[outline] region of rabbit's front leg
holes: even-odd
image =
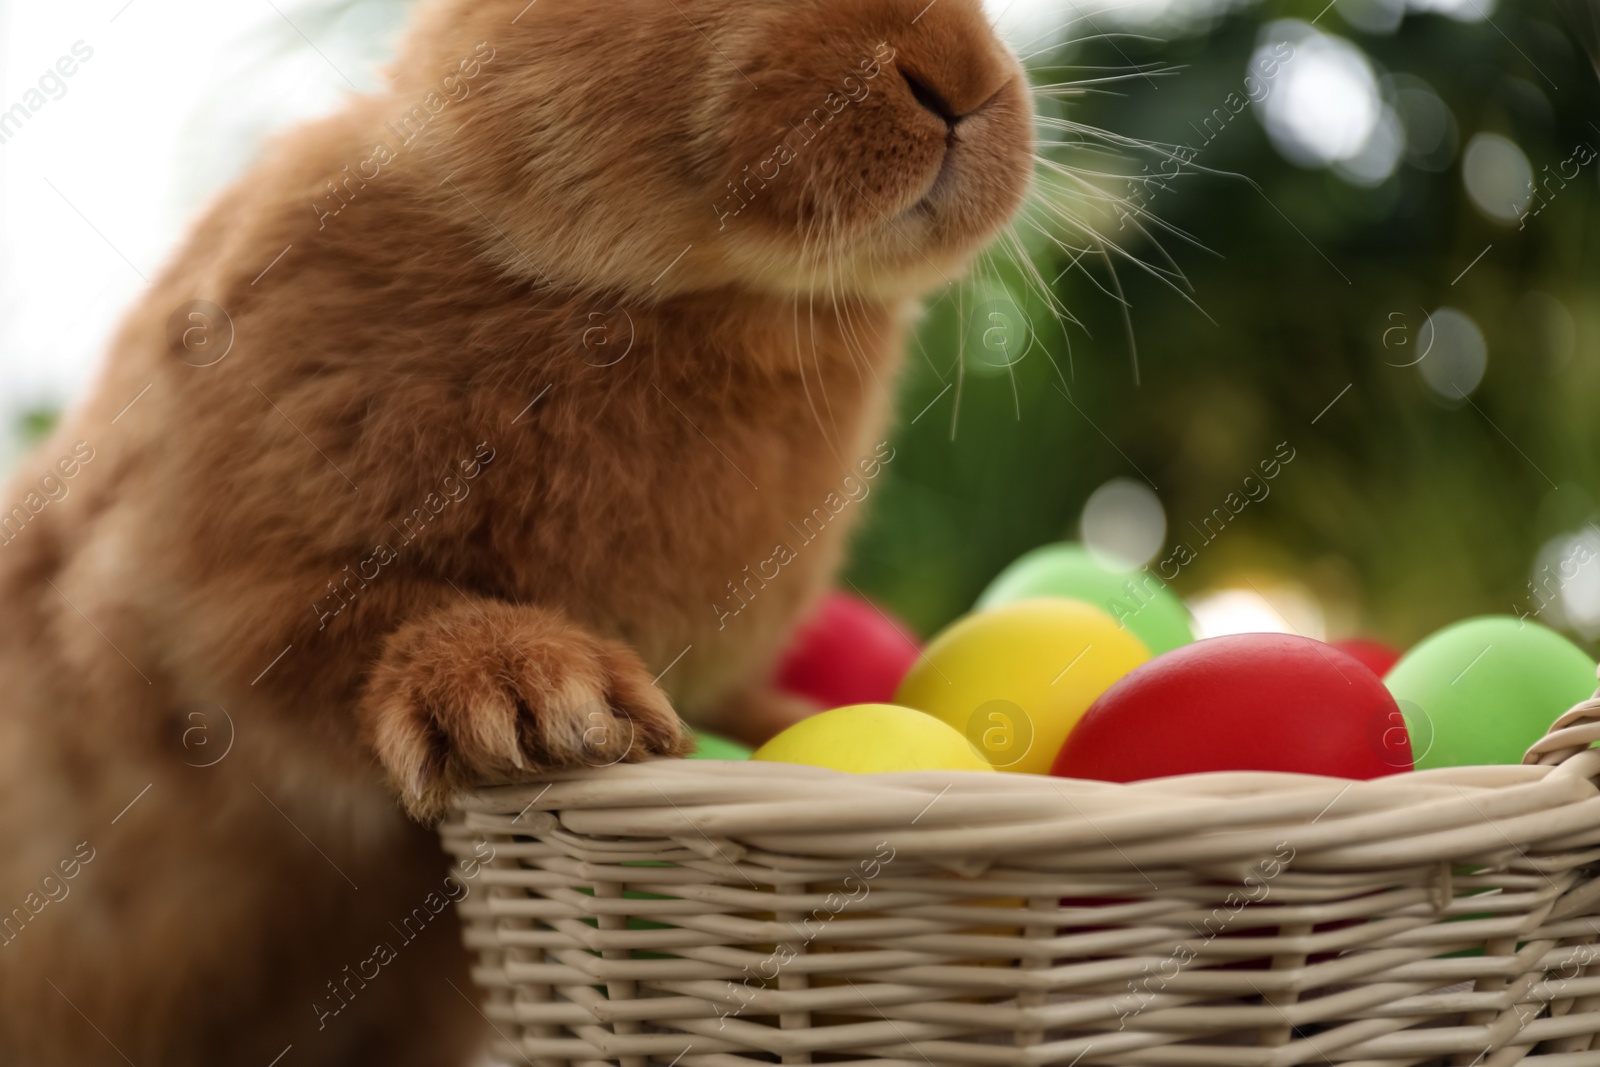
[[[544,769],[605,765],[684,755],[690,743],[678,717],[637,654],[623,644],[593,636],[557,611],[473,597],[416,618],[388,636],[358,708],[363,732],[409,812],[427,822],[444,815],[451,795],[480,786],[526,780]]]

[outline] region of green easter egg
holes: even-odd
[[[1592,696],[1596,687],[1596,664],[1579,648],[1547,627],[1511,616],[1487,616],[1456,623],[1433,634],[1407,653],[1384,679],[1387,686],[1398,701],[1414,743],[1415,766],[1419,770],[1440,767],[1520,763],[1527,748],[1547,731],[1553,721],[1575,704]]]
[[[1042,597],[1060,597],[1086,602],[1103,610],[1157,655],[1193,642],[1194,636],[1187,608],[1147,567],[1123,572],[1100,563],[1081,544],[1057,543],[1038,547],[1019,558],[997,576],[979,598],[974,609],[980,611],[1021,600]]]
[[[749,760],[753,750],[738,743],[719,736],[698,730],[691,730],[696,743],[696,750],[687,758],[694,759],[717,760]]]

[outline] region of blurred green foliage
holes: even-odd
[[[17,417],[17,435],[24,446],[30,447],[47,437],[59,421],[60,413],[57,409],[50,407],[31,407],[21,412]]]
[[[1083,325],[1059,329],[1038,293],[1021,299],[1040,343],[1006,375],[966,373],[957,418],[952,403],[962,341],[952,293],[928,317],[903,390],[896,459],[855,550],[848,577],[927,633],[967,608],[989,579],[1023,550],[1075,534],[1083,501],[1097,486],[1119,475],[1149,482],[1167,510],[1169,543],[1188,537],[1187,524],[1208,515],[1282,441],[1298,454],[1262,503],[1249,506],[1173,583],[1184,595],[1266,574],[1300,581],[1335,608],[1329,618],[1405,644],[1456,618],[1530,606],[1527,586],[1540,545],[1591,520],[1600,491],[1600,254],[1599,164],[1590,164],[1523,228],[1489,219],[1463,189],[1460,149],[1480,130],[1512,138],[1538,173],[1584,142],[1600,149],[1600,88],[1566,12],[1538,0],[1494,8],[1489,22],[1411,13],[1392,34],[1365,35],[1341,19],[1344,0],[1322,15],[1317,28],[1353,40],[1382,72],[1422,78],[1448,107],[1459,135],[1447,165],[1431,171],[1406,163],[1371,189],[1284,160],[1249,107],[1200,152],[1192,170],[1149,198],[1152,211],[1205,248],[1163,238],[1187,278],[1195,310],[1175,286],[1122,262],[1116,265],[1138,346],[1137,384],[1122,313],[1103,262],[1091,255],[1054,285],[1058,298]],[[1126,136],[1199,145],[1194,129],[1242,83],[1262,25],[1279,18],[1315,19],[1321,4],[1237,8],[1196,32],[1169,34],[1165,40],[1099,39],[1062,47],[1034,64],[1035,83],[1086,76],[1096,68],[1156,62],[1183,68],[1175,77],[1124,82],[1118,94],[1073,100],[1070,117]],[[1487,374],[1468,401],[1444,399],[1411,367],[1429,310],[1458,307],[1476,321],[1488,344]],[[1552,295],[1572,317],[1574,340],[1531,291]],[[1068,266],[1068,255],[1048,249],[1037,266],[1047,280]],[[1068,397],[1046,355],[1066,369],[1071,338]],[[1133,244],[1131,254],[1158,263],[1155,247]]]

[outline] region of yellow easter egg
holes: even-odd
[[[884,704],[862,704],[831,710],[804,719],[769,741],[754,753],[751,760],[805,764],[855,773],[922,770],[992,770],[991,764],[974,751],[963,735],[920,711]]]
[[[965,616],[937,635],[904,679],[896,696],[897,702],[933,715],[961,733],[995,767],[1014,772],[1047,774],[1067,735],[1097,697],[1120,678],[1150,658],[1149,649],[1102,610],[1084,603],[1063,599],[1031,599]]]

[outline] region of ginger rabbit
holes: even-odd
[[[211,207],[119,331],[95,393],[18,473],[0,541],[0,692],[0,1064],[167,1067],[468,1064],[484,1038],[453,919],[413,932],[402,919],[438,895],[446,867],[429,827],[460,789],[535,777],[540,769],[682,754],[685,721],[736,735],[791,714],[763,683],[793,624],[830,583],[864,486],[894,461],[884,428],[896,369],[920,297],[951,282],[1015,212],[1031,181],[1032,113],[1024,74],[973,0],[423,0],[386,88],[286,137]],[[40,474],[75,456],[70,494],[32,510]],[[396,950],[375,976],[364,967],[378,941]]]

